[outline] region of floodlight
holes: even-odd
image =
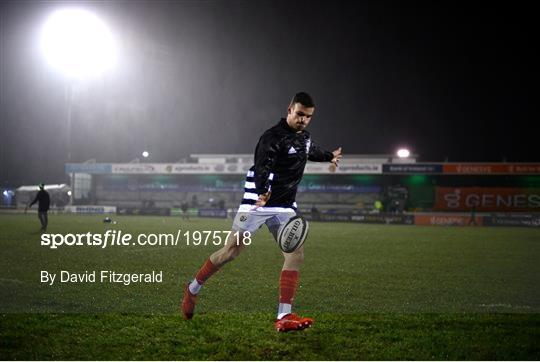
[[[411,152],[407,149],[403,148],[397,151],[397,156],[400,158],[405,158],[409,157],[410,153]]]
[[[53,12],[44,23],[41,36],[41,48],[48,63],[54,68],[66,74],[69,78],[78,79],[99,74],[115,65],[116,61],[116,49],[112,35],[105,23],[89,11],[79,8],[65,8]]]

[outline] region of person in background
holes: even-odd
[[[49,193],[45,190],[45,186],[42,182],[39,186],[39,190],[34,199],[27,207],[28,208],[32,207],[33,204],[38,203],[38,217],[40,221],[41,225],[41,231],[44,232],[46,231],[48,224],[48,211],[50,207],[50,198]]]
[[[383,209],[383,205],[381,201],[380,200],[376,200],[374,203],[374,209],[376,213],[382,213]]]
[[[468,226],[475,225],[473,226],[477,226],[476,219],[476,204],[473,204],[470,213],[470,219],[468,223]]]
[[[189,221],[188,207],[188,203],[187,202],[183,202],[181,205],[182,217],[183,220],[187,220]]]

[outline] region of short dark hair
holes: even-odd
[[[306,107],[310,108],[315,107],[315,105],[313,99],[308,93],[304,92],[297,92],[291,101],[291,106],[295,104],[295,103],[299,103]]]

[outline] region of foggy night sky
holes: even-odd
[[[538,134],[532,127],[538,120],[538,66],[535,12],[524,2],[499,5],[463,2],[313,1],[220,1],[41,2],[10,1],[1,3],[0,34],[0,102],[0,185],[15,186],[40,182],[53,183],[65,181],[63,168],[67,158],[65,79],[45,64],[38,47],[39,28],[53,9],[77,3],[101,16],[120,42],[120,64],[114,72],[76,86],[71,147],[73,163],[95,158],[98,162],[129,162],[146,149],[152,154],[147,162],[174,162],[196,153],[252,153],[260,134],[283,117],[292,94],[301,90],[311,93],[316,103],[315,115],[309,128],[315,142],[331,151],[341,145],[345,154],[391,154],[401,145],[409,146],[421,162],[448,161],[540,161],[537,150]]]

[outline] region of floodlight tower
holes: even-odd
[[[51,13],[44,23],[41,30],[40,46],[46,62],[53,69],[63,74],[65,79],[66,129],[67,136],[66,145],[68,163],[72,162],[71,146],[72,142],[72,112],[75,94],[75,88],[80,82],[102,74],[111,69],[116,63],[117,54],[114,40],[112,35],[105,23],[94,14],[87,10],[79,7],[69,7],[58,9]],[[71,189],[75,191],[75,174],[71,173],[70,179]],[[73,195],[70,195],[70,204],[73,204]]]
[[[67,160],[71,163],[71,144],[72,110],[75,93],[74,88],[79,82],[104,73],[112,68],[116,63],[117,54],[115,44],[111,33],[105,23],[92,13],[82,8],[74,7],[69,7],[56,10],[48,17],[43,25],[40,42],[42,52],[47,63],[55,70],[63,73],[65,80],[65,92],[67,109],[66,118],[68,139],[67,144]]]

